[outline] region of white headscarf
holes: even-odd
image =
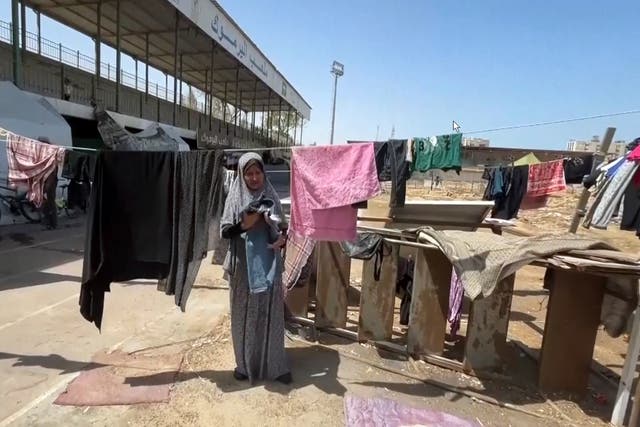
[[[272,210],[272,214],[284,219],[284,216],[280,200],[275,190],[265,174],[263,188],[257,191],[250,190],[245,181],[244,176],[244,172],[250,162],[257,162],[264,173],[264,164],[262,158],[259,154],[253,152],[249,152],[240,157],[238,164],[237,175],[230,187],[220,225],[222,230],[223,228],[237,224],[242,220],[241,216],[244,209],[252,202],[264,197],[273,200],[274,204]],[[245,262],[245,260],[238,259],[235,245],[238,243],[237,239],[232,239],[229,250],[225,259],[224,266],[225,271],[233,273],[238,262]]]

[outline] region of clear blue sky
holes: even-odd
[[[312,106],[312,120],[304,129],[304,143],[325,144],[329,139],[332,88],[331,63],[335,58],[345,64],[345,75],[339,80],[336,132],[336,142],[351,139],[374,139],[379,124],[381,138],[389,137],[393,125],[397,137],[425,136],[449,132],[454,119],[467,131],[640,109],[640,2],[633,0],[607,2],[568,0],[549,2],[482,0],[439,1],[417,0],[388,1],[348,0],[305,1],[221,0],[221,4]],[[617,126],[616,139],[630,139],[640,136],[640,118],[640,114],[541,127],[473,135],[491,139],[492,145],[563,149],[570,138],[586,139],[603,133],[607,126]],[[46,21],[43,36],[92,54],[91,42]],[[10,20],[10,2],[4,0],[0,6],[0,19]]]

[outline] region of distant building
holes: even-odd
[[[490,141],[489,139],[477,138],[463,138],[463,146],[466,147],[489,147],[490,145]]]
[[[590,141],[580,140],[570,140],[567,145],[567,151],[586,152],[590,152],[594,153],[600,151],[601,142],[599,136],[593,136]],[[608,153],[617,157],[625,154],[627,142],[622,140],[612,142],[609,148]]]

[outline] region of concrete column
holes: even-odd
[[[41,53],[41,14],[39,10],[35,10],[36,16],[37,36],[37,52],[39,56]]]
[[[257,87],[258,83],[258,79],[256,77],[254,85],[254,90],[252,104],[252,116],[251,135],[251,139],[254,140],[255,138],[255,125],[256,109]]]
[[[181,108],[181,112],[182,111],[183,103],[183,54],[180,54],[179,57],[179,104]]]
[[[95,43],[95,61],[96,93],[94,93],[94,100],[97,100],[97,92],[100,86],[101,72],[101,54],[102,32],[102,27],[101,23],[102,19],[102,0],[99,0],[97,4],[97,25]]]
[[[116,92],[115,97],[116,107],[116,112],[120,112],[120,91],[122,71],[121,66],[121,0],[116,0]]]
[[[21,1],[20,7],[21,39],[21,43],[22,51],[26,53],[27,47],[27,42],[26,33],[27,29],[26,18],[26,6],[24,1]]]
[[[236,70],[235,93],[234,119],[234,136],[237,136],[237,129],[239,125],[239,115],[241,111],[241,108],[239,108],[240,103],[239,92],[239,79],[240,63],[238,62]]]
[[[279,104],[278,108],[279,108],[278,112],[278,116],[277,121],[278,119],[277,128],[277,133],[278,131],[277,139],[277,143],[280,148],[281,144],[281,135],[282,131],[281,126],[282,122],[281,118],[282,110],[282,98],[279,99]]]
[[[148,32],[145,36],[145,101],[148,102],[149,86],[149,34]]]
[[[300,140],[300,145],[304,144],[303,143],[303,139],[302,138],[303,134],[304,118],[303,116],[301,122]]]
[[[176,126],[177,112],[177,93],[178,89],[177,85],[178,65],[178,31],[180,16],[178,11],[176,9],[175,18],[174,45],[174,67],[173,80],[174,84],[173,95],[173,125]]]
[[[210,79],[209,96],[210,98],[208,116],[209,114],[209,130],[211,130],[212,126],[213,109],[214,85],[215,77],[214,79],[215,51],[215,44],[212,40],[211,63],[210,67],[211,71]]]
[[[11,6],[12,8],[12,41],[13,63],[13,83],[18,87],[22,89],[23,81],[22,58],[20,54],[20,45],[19,41],[20,35],[20,12],[18,0],[12,0]]]
[[[294,146],[297,145],[297,139],[296,141],[297,131],[297,127],[299,116],[297,112],[296,111],[295,118],[294,129],[293,144]]]

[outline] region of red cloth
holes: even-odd
[[[566,190],[566,184],[564,172],[564,160],[553,161],[529,165],[529,172],[527,196],[532,197],[543,196],[557,192]]]
[[[640,160],[640,145],[638,145],[635,149],[631,151],[627,157],[627,160],[632,160],[636,161]]]
[[[7,138],[7,154],[9,171],[8,174],[8,180],[10,185],[25,184],[29,187],[28,194],[28,198],[36,207],[40,207],[44,201],[43,188],[44,183],[51,173],[55,170],[56,166],[61,165],[64,159],[64,148],[48,144],[44,144],[34,140],[16,135],[10,133]]]

